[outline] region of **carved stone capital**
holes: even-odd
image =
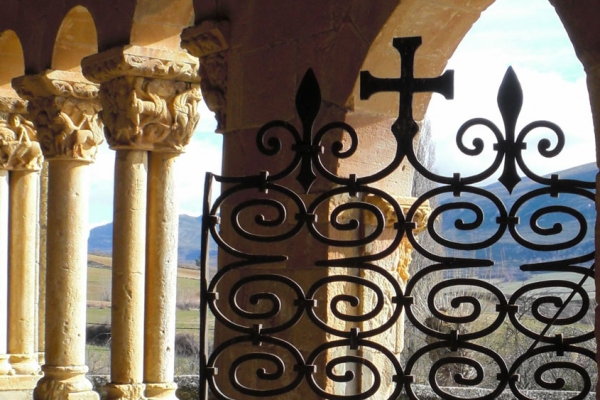
[[[13,85],[20,95],[29,100],[29,112],[37,128],[37,135],[43,152],[47,159],[70,159],[87,162],[94,162],[99,145],[104,139],[102,122],[99,118],[100,104],[98,98],[99,86],[86,80],[82,75],[76,72],[58,71],[47,71],[38,75],[28,75],[13,79]]]
[[[204,99],[209,109],[215,113],[218,125],[216,131],[223,132],[226,126],[227,65],[229,30],[229,24],[225,21],[205,21],[199,25],[185,29],[181,37],[181,46],[195,56],[200,58],[200,82]]]
[[[17,96],[14,92],[0,89],[0,112],[4,113],[17,114],[27,114],[27,101]]]
[[[378,207],[383,212],[385,220],[386,227],[391,228],[399,220],[392,205],[379,196],[369,194],[366,197],[365,201]],[[429,216],[431,213],[431,209],[428,202],[424,202],[418,209],[413,218],[413,222],[415,223],[414,233],[418,234],[422,232],[426,229]],[[402,208],[404,214],[406,214],[413,205],[416,198],[410,197],[396,196],[394,198]],[[369,225],[376,225],[376,219],[372,214],[368,213],[365,216],[365,223]]]
[[[101,98],[103,107],[102,118],[107,128],[107,141],[112,149],[132,149],[153,151],[182,152],[190,140],[199,119],[197,109],[202,97],[199,84],[181,81],[129,76],[124,76],[105,83],[101,85]]]
[[[405,285],[410,276],[409,271],[409,265],[412,260],[412,255],[413,246],[405,236],[400,243],[397,252],[397,272]],[[381,197],[368,194],[365,201],[378,207],[383,213],[386,228],[391,228],[399,221],[393,206]],[[431,213],[431,209],[428,202],[424,202],[415,213],[412,222],[416,225],[412,232],[416,235],[424,231],[427,227],[428,220]],[[405,215],[413,205],[416,199],[411,197],[395,197],[395,199],[402,208]],[[377,223],[375,216],[370,213],[365,213],[365,224],[375,226]]]
[[[198,25],[184,29],[181,35],[181,47],[185,49],[195,56],[199,58],[215,53],[224,51],[228,49],[229,33],[229,21],[212,21],[204,21]]]
[[[12,171],[23,170],[39,171],[42,167],[43,157],[40,145],[37,141],[36,131],[32,122],[28,120],[25,114],[13,113],[0,111],[0,169]]]
[[[199,82],[200,78],[198,74],[199,60],[185,52],[174,52],[158,49],[130,45],[122,47],[113,48],[107,51],[89,56],[82,60],[82,71],[84,76],[93,82],[104,83],[125,76],[153,78],[159,78],[167,80],[176,80],[190,82]]]

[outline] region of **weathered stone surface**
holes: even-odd
[[[102,118],[107,127],[106,136],[111,149],[134,149],[150,151],[163,151],[181,153],[189,142],[199,119],[197,111],[198,105],[201,100],[201,92],[198,84],[171,80],[124,76],[102,84],[100,97],[103,106]]]
[[[0,252],[0,376],[9,374],[12,370],[8,361],[7,349],[8,327],[8,302],[9,298],[8,289],[8,261],[9,259],[8,252]],[[10,185],[9,178],[9,172],[5,170],[0,170],[0,248],[8,248],[9,238],[9,212],[10,194],[9,189]]]
[[[84,377],[88,369],[84,366],[52,367],[46,365],[43,367],[44,375],[38,383],[34,391],[33,400],[54,400],[58,399],[73,400],[98,400],[100,395],[92,390],[92,383]]]
[[[116,155],[115,166],[115,175],[121,177],[115,184],[114,231],[113,263],[112,286],[112,302],[111,385],[109,389],[109,399],[122,399],[133,400],[137,394],[142,395],[144,389],[140,385],[143,381],[143,358],[145,269],[147,205],[147,152],[141,151],[119,150]],[[121,243],[127,243],[127,246],[120,246]]]
[[[40,171],[44,159],[40,145],[37,141],[37,135],[33,123],[27,119],[24,115],[15,113],[0,113],[0,168],[6,170],[12,171],[23,170]]]
[[[37,333],[35,308],[37,300],[36,291],[36,283],[37,275],[36,266],[37,206],[37,194],[39,183],[39,174],[34,171],[12,171],[10,178],[10,224],[11,228],[9,242],[9,294],[10,292],[8,315],[8,352],[11,356],[9,360],[16,375],[37,375],[39,371],[39,365],[37,361],[37,350],[35,346],[35,338]]]
[[[98,147],[104,140],[102,123],[99,118],[100,104],[97,98],[99,87],[85,79],[80,73],[68,71],[47,71],[43,74],[22,76],[13,80],[13,84],[20,95],[29,100],[28,109],[37,132],[37,137],[46,158],[73,159],[86,162],[94,162]],[[33,130],[33,124],[30,129]]]
[[[216,132],[224,132],[226,128],[226,105],[228,67],[229,25],[226,21],[204,21],[200,25],[186,29],[182,34],[182,47],[186,49],[193,55],[200,58],[200,84],[205,102],[210,110],[214,112],[218,123]]]
[[[49,278],[47,281],[46,302],[55,306],[48,308],[45,330],[47,347],[45,356],[47,364],[43,365],[44,376],[38,384],[34,393],[36,400],[48,400],[58,398],[78,400],[97,400],[97,394],[91,391],[92,387],[84,374],[89,370],[85,365],[85,346],[87,279],[87,222],[89,191],[88,183],[88,163],[72,159],[50,160],[48,168],[48,184],[47,205],[51,211],[47,217],[48,230],[54,234],[46,236],[47,244],[46,271]]]
[[[197,375],[184,375],[182,376],[175,376],[174,381],[177,386],[176,396],[180,400],[200,400],[199,393],[198,394],[200,377]],[[101,399],[105,400],[107,393],[106,386],[109,381],[109,376],[103,375],[92,375],[87,377],[92,382],[94,390],[99,393]],[[26,399],[30,400],[30,398]]]
[[[131,45],[122,47],[116,47],[110,50],[87,57],[82,60],[82,71],[84,76],[93,82],[102,83],[124,76],[155,78],[193,82],[199,82],[198,67],[199,67],[198,59],[182,51],[177,52]]]
[[[144,346],[144,382],[146,383],[145,396],[150,399],[176,399],[175,394],[177,387],[173,382],[175,366],[176,306],[177,292],[177,269],[178,217],[175,179],[178,154],[154,152],[149,154],[148,167],[149,171],[148,196],[147,243]]]

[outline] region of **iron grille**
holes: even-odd
[[[396,148],[391,161],[372,174],[336,174],[331,163],[349,159],[360,149],[358,132],[345,122],[328,123],[318,129],[314,127],[321,105],[320,89],[313,71],[308,70],[297,92],[296,106],[301,128],[282,120],[269,122],[258,131],[255,145],[263,158],[284,157],[283,168],[237,177],[207,174],[203,215],[201,301],[201,396],[228,399],[271,397],[302,391],[312,398],[343,399],[390,398],[425,399],[427,389],[439,398],[495,399],[503,392],[520,399],[547,398],[549,391],[570,391],[567,397],[580,400],[589,394],[596,381],[593,323],[586,325],[594,306],[584,286],[595,278],[593,236],[588,226],[590,207],[594,217],[594,182],[537,175],[529,169],[523,156],[531,131],[541,128],[553,133],[555,144],[546,138],[538,140],[539,156],[557,157],[566,140],[560,127],[548,121],[535,121],[517,132],[517,122],[524,96],[514,71],[509,69],[499,90],[498,104],[504,123],[504,131],[487,119],[475,118],[462,125],[455,141],[465,156],[480,157],[486,144],[479,136],[466,143],[470,128],[485,127],[493,134],[495,155],[489,167],[474,176],[440,175],[423,166],[412,145],[419,128],[413,118],[412,97],[416,92],[438,92],[451,99],[453,92],[452,71],[432,80],[413,77],[414,56],[421,38],[395,38],[393,44],[401,56],[401,77],[393,79],[374,78],[368,71],[360,74],[361,99],[382,91],[400,92],[399,113],[388,134],[393,135]],[[377,186],[407,162],[432,185],[404,209],[397,199]],[[380,264],[408,243],[425,263],[406,283]],[[499,272],[510,267],[522,274],[558,272],[578,278],[530,282],[507,293],[497,286]],[[511,242],[502,250],[520,248],[541,254],[535,262],[521,263],[514,256],[500,261],[488,251]],[[207,264],[210,239],[215,241],[220,252],[220,269],[211,272]],[[399,356],[390,347],[389,337],[395,334],[407,342]],[[424,227],[415,222],[424,208],[435,205]],[[498,172],[500,185],[493,190],[480,184]],[[211,188],[216,181],[222,185],[222,193],[211,203]],[[519,169],[531,184],[519,190]],[[513,195],[508,203],[500,199],[499,190]],[[395,219],[386,221],[386,206]],[[482,388],[478,393],[463,389]],[[416,233],[425,228],[421,240]],[[562,199],[577,199],[561,204]]]

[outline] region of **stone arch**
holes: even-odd
[[[24,57],[21,43],[15,32],[11,30],[8,30],[0,33],[0,59],[3,61],[0,64],[0,90],[4,90],[13,91],[11,84],[12,78],[23,75],[24,73]]]
[[[85,7],[79,6],[75,6],[65,16],[59,29],[54,46],[52,60],[51,68],[57,70],[71,70],[80,71],[80,65],[81,59],[98,51],[97,33],[94,21],[90,13]]]
[[[396,76],[400,70],[400,58],[396,50],[391,46],[392,38],[399,37],[422,36],[423,42],[415,55],[415,77],[435,77],[442,73],[449,59],[472,26],[479,18],[482,12],[496,0],[463,0],[448,2],[410,0],[403,1],[394,9],[369,48],[360,69],[369,70],[376,76]],[[398,96],[391,93],[383,93],[373,97],[367,102],[359,102],[358,79],[348,100],[351,109],[395,118],[397,111]],[[431,95],[415,95],[414,108],[415,119],[422,121]]]
[[[130,43],[133,45],[145,46],[156,48],[176,50],[180,50],[180,35],[183,29],[193,24],[194,20],[194,10],[192,0],[138,0],[136,6],[131,33],[131,38]]]

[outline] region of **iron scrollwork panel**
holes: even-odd
[[[547,391],[573,390],[573,399],[585,398],[595,385],[595,352],[593,324],[584,324],[594,304],[584,285],[594,278],[594,249],[590,223],[595,197],[594,182],[534,174],[523,158],[530,133],[539,127],[553,132],[555,145],[546,137],[536,144],[542,157],[556,157],[565,145],[565,134],[552,122],[536,121],[517,131],[517,122],[524,96],[514,70],[509,69],[499,90],[498,103],[505,129],[481,117],[467,121],[456,133],[457,146],[466,156],[479,157],[487,144],[480,136],[465,143],[470,128],[487,128],[494,139],[495,157],[483,171],[471,176],[437,174],[422,165],[412,144],[419,129],[412,116],[412,95],[417,92],[438,92],[451,99],[453,91],[452,72],[431,80],[413,77],[413,59],[421,38],[395,38],[393,44],[402,57],[401,78],[379,79],[366,72],[361,72],[361,99],[386,90],[400,93],[399,115],[389,132],[396,146],[393,158],[374,173],[339,175],[329,167],[331,158],[342,161],[361,152],[359,133],[343,121],[314,128],[322,98],[315,74],[309,69],[300,85],[295,101],[301,128],[285,121],[272,121],[260,128],[256,137],[256,148],[262,157],[287,157],[280,169],[236,177],[206,174],[202,240],[201,311],[201,395],[222,399],[276,397],[299,390],[327,399],[424,398],[423,389],[441,398],[495,398],[506,390],[519,399],[545,398]],[[374,185],[396,171],[405,160],[433,184],[408,207]],[[427,262],[406,283],[380,264],[382,260],[397,256],[398,248],[408,244]],[[497,287],[498,275],[509,266],[523,274],[561,272],[577,279],[555,279],[524,284],[509,294]],[[422,342],[415,348],[396,353],[381,338],[389,334],[407,335],[409,328]],[[220,248],[220,268],[212,274],[207,267],[210,240]],[[507,259],[498,259],[496,252],[519,248],[539,254],[534,262],[519,262],[519,250],[511,250]],[[436,204],[425,227],[417,227],[416,216],[425,204]],[[335,249],[335,255],[307,250],[303,259],[291,247]],[[496,173],[500,178],[493,190],[481,184]],[[212,184],[221,183],[222,193],[210,203]],[[315,195],[310,192],[316,182],[326,182]],[[417,233],[424,229],[429,241],[417,239]],[[484,392],[468,392],[459,388],[479,388]],[[521,179],[531,182],[525,191]],[[564,199],[576,199],[562,205]]]

